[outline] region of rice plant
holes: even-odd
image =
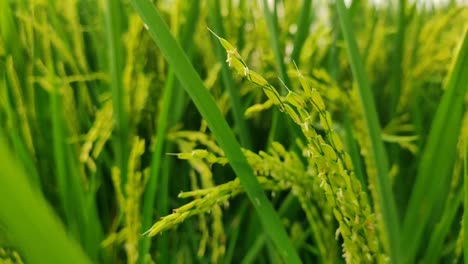
[[[211,0],[201,1],[164,1],[130,0],[18,1],[0,0],[0,263],[468,263],[464,213],[468,198],[465,188],[468,172],[468,6],[462,1],[435,3],[428,1],[280,1]]]

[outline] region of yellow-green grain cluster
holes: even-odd
[[[127,256],[127,263],[136,263],[139,257],[138,252],[138,245],[141,234],[141,228],[140,203],[148,175],[148,170],[141,167],[141,162],[140,160],[145,151],[145,141],[135,136],[132,146],[132,149],[129,156],[128,165],[128,175],[127,181],[123,184],[120,169],[114,167],[112,171],[112,178],[118,203],[123,215],[123,228],[112,234],[103,242],[103,246],[107,246],[113,243],[123,243]]]
[[[333,208],[333,213],[339,224],[339,228],[337,232],[341,233],[344,240],[343,249],[343,255],[348,262],[379,262],[386,261],[385,254],[381,251],[375,228],[375,217],[372,213],[371,208],[358,180],[354,175],[351,159],[345,151],[339,136],[333,128],[332,119],[330,113],[326,111],[324,102],[321,96],[301,75],[299,79],[304,92],[300,95],[288,89],[288,93],[284,98],[280,96],[276,89],[259,74],[249,69],[242,58],[233,46],[223,38],[217,37],[227,52],[227,63],[239,74],[251,82],[261,87],[267,96],[282,112],[286,112],[294,122],[300,126],[303,133],[307,140],[307,145],[304,150],[309,162],[310,170],[321,180],[320,185],[324,191],[330,207]],[[312,111],[318,113],[320,124],[325,133],[325,140],[313,127]]]

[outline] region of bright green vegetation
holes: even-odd
[[[400,0],[381,7],[355,0],[347,9],[343,1],[247,1],[243,0],[169,1],[130,0],[16,1],[0,1],[0,263],[379,263],[468,263],[464,211],[468,200],[468,122],[468,8],[452,2],[442,7]]]

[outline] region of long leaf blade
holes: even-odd
[[[343,0],[337,0],[336,4],[342,31],[345,41],[353,75],[358,85],[358,93],[366,127],[370,137],[371,148],[370,152],[376,166],[377,174],[377,188],[384,227],[388,241],[391,259],[393,263],[399,263],[400,255],[399,223],[394,196],[392,191],[389,176],[388,178],[389,167],[381,135],[381,130],[372,93],[365,71],[362,58],[359,52],[353,31],[351,21]]]
[[[16,248],[27,263],[89,263],[89,261],[77,244],[70,240],[63,226],[54,214],[52,209],[44,198],[37,191],[33,189],[26,174],[17,161],[12,158],[14,156],[8,149],[2,138],[0,138],[0,173],[0,184],[1,188],[0,195],[0,217],[2,227],[0,233],[0,237],[6,237],[8,242],[15,248]]]
[[[209,127],[227,156],[234,171],[239,178],[258,214],[267,233],[275,244],[280,254],[287,263],[301,263],[300,259],[290,241],[279,217],[268,200],[246,159],[241,150],[239,144],[236,140],[234,135],[217,107],[213,98],[205,88],[200,78],[177,42],[171,35],[164,21],[157,10],[149,1],[143,0],[134,0],[130,1],[146,25],[151,35],[159,47],[166,59],[173,68],[176,75],[192,99],[201,114],[207,122]]]
[[[416,180],[407,210],[403,226],[403,243],[408,246],[405,251],[405,257],[406,261],[411,262],[415,258],[422,236],[425,227],[426,227],[434,207],[434,203],[439,203],[444,201],[446,197],[441,197],[437,194],[442,192],[444,187],[443,183],[450,175],[455,157],[457,141],[460,130],[463,111],[464,97],[468,89],[468,28],[467,28],[461,45],[453,67],[451,73],[448,77],[447,89],[438,108],[432,124],[426,146],[423,152],[419,166]]]

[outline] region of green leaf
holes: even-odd
[[[241,150],[239,144],[236,140],[234,135],[223,116],[217,107],[214,100],[206,88],[185,54],[177,42],[170,33],[163,19],[150,1],[144,0],[132,0],[131,2],[143,21],[147,26],[150,33],[166,59],[173,68],[174,72],[200,112],[206,121],[210,129],[223,149],[234,171],[239,178],[247,193],[261,220],[265,230],[275,244],[279,253],[287,263],[301,263],[300,259],[290,241],[284,228],[281,223],[280,219],[266,196]]]
[[[448,187],[447,181],[450,177],[456,154],[456,147],[460,131],[463,113],[464,97],[468,89],[468,28],[465,32],[464,38],[457,55],[454,60],[453,68],[448,76],[447,88],[445,93],[442,98],[434,118],[425,148],[424,148],[418,168],[418,172],[416,180],[406,213],[403,226],[403,245],[405,245],[405,262],[412,263],[421,244],[422,235],[433,212],[432,208],[441,208],[437,206],[446,200],[446,195]],[[440,211],[435,213],[440,216]]]
[[[1,188],[0,195],[0,218],[1,224],[0,237],[6,238],[6,240],[13,248],[17,250],[26,263],[75,263],[79,264],[90,263],[77,244],[70,240],[62,224],[44,198],[40,193],[33,189],[26,174],[19,163],[11,157],[15,155],[10,152],[2,139],[0,139],[0,173],[0,184]]]
[[[360,106],[364,117],[365,125],[370,137],[371,148],[370,153],[376,167],[377,173],[377,194],[378,192],[383,223],[388,241],[390,256],[393,263],[400,263],[400,255],[399,222],[394,198],[389,177],[388,178],[389,167],[381,134],[381,130],[373,97],[369,83],[366,74],[362,58],[359,52],[353,30],[351,21],[343,0],[337,0],[336,4],[342,31],[345,41],[353,75],[358,85],[358,90]]]
[[[121,36],[121,29],[122,21],[120,20],[121,6],[120,1],[114,0],[106,0],[105,3],[106,34],[108,47],[108,56],[110,70],[111,82],[112,100],[117,132],[115,142],[114,142],[118,165],[120,166],[121,175],[123,176],[123,184],[126,180],[128,156],[129,149],[128,142],[128,122],[124,96],[125,94],[123,86],[122,74],[123,70],[123,56]]]
[[[163,159],[163,151],[166,144],[166,137],[167,129],[170,124],[169,119],[173,105],[175,91],[177,90],[175,76],[173,70],[169,69],[166,83],[165,84],[162,103],[162,109],[157,121],[156,143],[154,148],[151,165],[151,169],[144,197],[142,209],[142,229],[145,230],[152,226],[154,205],[156,195],[158,194],[158,200],[161,207],[167,207],[168,191],[163,189],[168,187],[164,185],[158,186],[159,181],[164,182],[168,182],[168,174],[164,174],[160,181],[161,170],[161,166]],[[182,43],[190,43],[195,32],[194,28],[198,19],[199,9],[199,1],[193,1],[188,11],[187,20],[188,30],[184,31],[181,37]],[[138,259],[140,263],[144,263],[145,259],[144,257],[149,253],[151,245],[150,237],[143,237],[139,246],[139,255],[143,256]],[[162,211],[166,211],[162,208],[158,208]],[[161,212],[162,215],[168,212]]]

